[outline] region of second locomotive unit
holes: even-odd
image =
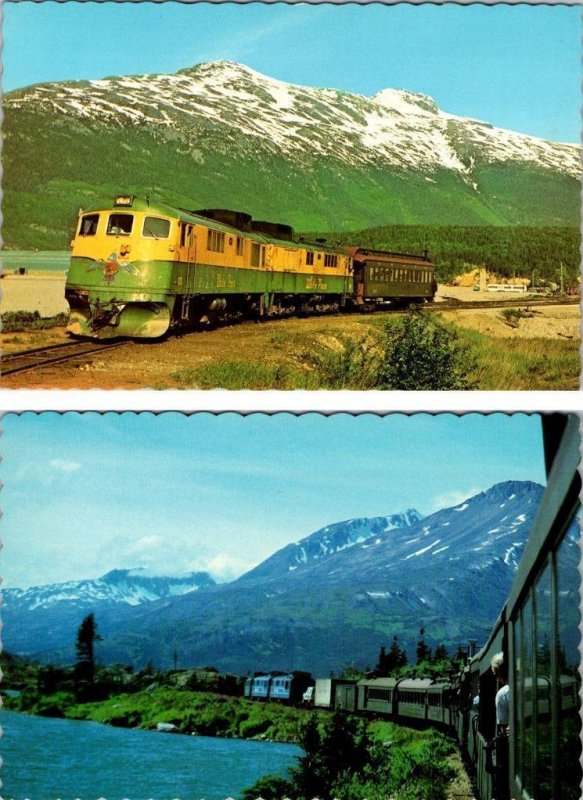
[[[293,241],[293,230],[287,225],[253,220],[248,214],[220,209],[187,211],[130,195],[118,195],[114,200],[80,212],[66,285],[66,298],[70,307],[69,333],[96,338],[139,337],[158,338],[170,330],[230,315],[260,317],[312,311],[336,311],[348,306],[366,308],[388,300],[432,300],[436,289],[433,266],[426,256],[421,257],[352,248],[343,249]]]

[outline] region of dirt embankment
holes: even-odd
[[[295,367],[304,360],[307,352],[346,338],[360,340],[378,322],[378,315],[351,315],[281,320],[259,324],[247,323],[170,337],[166,340],[133,342],[124,347],[86,357],[82,360],[48,368],[39,373],[28,373],[2,378],[2,388],[84,389],[137,389],[141,388],[176,389],[183,385],[176,375],[200,367],[234,361],[265,366]],[[499,309],[444,311],[440,316],[460,327],[475,329],[497,340],[536,337],[555,342],[579,341],[580,310],[578,306],[535,307],[533,316],[506,319]],[[63,328],[56,328],[46,331],[24,332],[0,334],[0,348],[6,354],[69,340]]]

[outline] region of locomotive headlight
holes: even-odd
[[[120,195],[115,197],[114,201],[114,205],[117,206],[132,207],[133,203],[134,196]]]

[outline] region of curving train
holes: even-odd
[[[470,658],[462,673],[454,680],[366,678],[357,682],[330,678],[298,683],[292,698],[294,672],[287,676],[290,695],[279,699],[296,703],[300,688],[306,687],[301,701],[322,708],[338,709],[413,723],[439,725],[455,735],[474,768],[477,794],[480,800],[580,800],[582,779],[580,697],[580,576],[577,566],[580,541],[579,511],[581,482],[578,472],[580,439],[577,415],[550,414],[543,416],[543,433],[547,471],[547,487],[527,543],[513,587],[484,648]],[[494,654],[504,653],[510,689],[510,711],[508,731],[502,731],[496,721],[495,700],[498,685],[490,664]],[[246,696],[261,699],[254,692],[254,678],[247,679]],[[265,686],[271,675],[262,676]]]
[[[222,317],[272,317],[314,311],[334,311],[351,308],[368,310],[386,303],[399,304],[432,301],[437,288],[434,266],[427,256],[372,250],[363,247],[335,248],[326,246],[322,239],[314,243],[294,241],[292,228],[284,224],[253,220],[248,214],[224,209],[184,210],[131,195],[118,195],[111,201],[80,212],[64,294],[70,306],[69,332],[74,335],[103,339],[123,336],[153,338],[194,323],[208,323]]]

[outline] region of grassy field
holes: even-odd
[[[476,331],[458,330],[461,341],[467,343],[476,360],[476,366],[471,375],[476,384],[476,388],[483,390],[502,390],[525,391],[557,390],[572,391],[579,389],[581,367],[579,341],[574,340],[560,341],[543,338],[535,339],[498,339],[484,335]]]
[[[383,325],[398,326],[400,321],[380,315],[371,321],[359,321],[351,336],[346,330],[334,331],[333,323],[323,324],[320,331],[280,330],[270,335],[260,358],[247,358],[243,351],[238,359],[225,359],[197,366],[186,366],[171,373],[163,388],[286,390],[302,389],[357,390],[375,389],[379,367],[382,362],[382,350],[378,345],[378,331]],[[469,375],[473,388],[480,390],[577,390],[579,386],[580,364],[579,340],[536,338],[499,338],[486,335],[474,330],[447,325],[457,336],[460,344],[474,365]]]

